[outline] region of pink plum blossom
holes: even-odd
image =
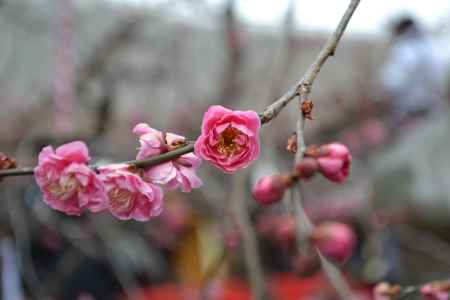
[[[346,180],[349,175],[352,158],[348,149],[345,145],[338,143],[333,143],[331,144],[325,145],[320,148],[321,153],[323,153],[317,160],[321,173],[327,178],[332,181],[337,182],[342,182]]]
[[[261,123],[257,113],[253,111],[234,111],[218,105],[214,105],[208,109],[203,118],[201,134],[195,144],[195,153],[202,158],[206,160],[227,173],[233,173],[240,169],[245,168],[253,161],[258,158],[260,150],[260,141],[259,134]]]
[[[269,205],[275,203],[279,201],[283,198],[284,192],[287,187],[287,180],[281,175],[274,175],[270,176],[265,176],[258,180],[253,190],[253,196],[256,201],[261,204],[265,205]]]
[[[386,282],[381,282],[376,285],[373,290],[373,299],[376,300],[392,300],[396,298],[400,295],[401,291],[401,287],[398,285],[392,285]]]
[[[356,236],[351,227],[343,223],[333,222],[330,221],[322,223],[314,229],[311,237],[313,242],[323,255],[336,262],[343,263],[350,258],[356,245]]]
[[[64,212],[69,215],[80,215],[84,209],[88,209],[93,212],[97,212],[105,209],[106,197],[102,182],[94,171],[87,166],[90,159],[87,146],[82,141],[76,141],[60,146],[54,151],[51,146],[44,147],[40,152],[38,166],[34,169],[34,174],[36,181],[44,195],[44,202],[54,209],[60,211]]]
[[[423,286],[420,291],[424,299],[429,300],[449,300],[450,296],[450,282],[440,282],[439,281],[435,282],[429,283]]]
[[[99,168],[100,175],[103,181],[108,198],[107,207],[112,214],[119,219],[124,220],[133,219],[139,221],[146,221],[161,214],[163,210],[163,193],[160,187],[145,181],[137,174],[130,171],[129,165],[123,164],[116,164]]]
[[[201,159],[193,153],[189,153],[179,157],[174,160],[144,169],[143,179],[147,181],[158,184],[166,185],[170,189],[180,188],[184,192],[189,192],[194,188],[199,188],[202,184],[201,179],[197,176],[196,171],[201,163]],[[140,123],[134,127],[133,132],[139,137],[140,147],[137,155],[137,159],[144,159],[170,151],[175,149],[181,145],[185,144],[185,138],[181,136],[171,133],[163,133],[151,127],[144,123]]]

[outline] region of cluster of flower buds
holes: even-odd
[[[335,263],[342,264],[346,262],[352,255],[357,244],[357,238],[355,233],[351,226],[344,223],[332,221],[325,221],[317,225],[308,236],[308,240],[326,257]],[[275,215],[269,214],[263,216],[258,220],[257,229],[260,234],[268,238],[282,246],[287,246],[295,244],[296,238],[296,224],[294,216],[290,215]]]
[[[320,147],[314,146],[309,147],[305,152],[305,156],[301,162],[296,165],[294,173],[285,175],[275,175],[263,177],[258,181],[253,189],[253,196],[256,201],[261,204],[266,205],[272,204],[280,201],[283,197],[285,190],[293,185],[297,180],[306,180],[311,178],[318,172],[331,181],[340,183],[345,181],[349,175],[352,158],[348,149],[345,145],[338,143],[332,143]]]
[[[170,189],[180,188],[184,193],[201,186],[202,182],[195,172],[202,160],[193,153],[183,155],[172,161],[143,169],[139,169],[126,164],[117,164],[101,167],[95,170],[88,165],[90,159],[87,145],[80,140],[60,146],[55,150],[50,146],[43,148],[39,155],[39,162],[34,172],[36,181],[43,193],[45,202],[52,208],[70,215],[79,215],[86,210],[93,212],[108,210],[116,217],[123,220],[133,219],[141,222],[160,215],[163,209],[163,191],[159,185],[163,185]],[[139,137],[140,147],[136,159],[144,159],[170,151],[185,144],[185,138],[171,133],[163,133],[150,127],[146,124],[142,123],[134,127],[133,132]]]

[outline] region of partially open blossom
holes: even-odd
[[[429,283],[423,286],[420,291],[425,300],[449,300],[450,292],[450,282],[446,281],[442,282],[439,281],[435,282]]]
[[[391,300],[395,299],[400,295],[401,291],[401,287],[398,285],[392,285],[386,282],[381,282],[374,287],[373,292],[374,300]]]
[[[201,135],[197,140],[195,144],[195,153],[201,157],[227,173],[233,173],[238,170],[246,167],[259,156],[260,148],[259,132],[261,123],[257,113],[253,111],[234,111],[218,105],[214,105],[208,109],[203,118]]]
[[[325,145],[320,148],[321,156],[317,158],[320,170],[323,175],[330,180],[336,182],[342,182],[346,180],[349,174],[352,158],[348,149],[345,145],[338,143],[334,143]]]
[[[116,217],[122,220],[126,220],[133,219],[139,221],[146,221],[153,217],[159,216],[163,210],[163,193],[160,187],[144,181],[139,175],[131,172],[128,165],[124,164],[116,164],[99,168],[101,178],[102,178],[108,198],[107,206],[110,212]]]
[[[80,215],[85,208],[95,212],[101,211],[105,208],[106,198],[105,192],[101,181],[93,170],[89,168],[87,164],[90,159],[87,146],[80,140],[60,146],[54,151],[52,147],[48,146],[42,149],[39,155],[39,162],[34,171],[34,175],[37,183],[44,194],[44,202],[54,209],[64,212],[69,215]]]
[[[288,186],[290,182],[288,176],[282,175],[274,175],[270,176],[266,176],[259,179],[253,189],[253,196],[256,201],[261,204],[265,205],[269,205],[279,201],[283,198],[284,192]]]
[[[201,179],[196,175],[196,171],[201,163],[201,159],[193,153],[189,153],[179,157],[174,160],[144,169],[144,174],[143,178],[148,182],[166,185],[169,189],[175,189],[179,187],[183,192],[189,192],[194,188],[199,188],[202,184]],[[140,148],[136,159],[144,159],[173,150],[185,144],[185,138],[181,136],[171,133],[163,133],[150,127],[144,123],[140,123],[134,127],[133,131],[139,138],[140,144]]]
[[[339,263],[343,263],[350,258],[356,245],[356,236],[351,227],[345,224],[336,222],[324,222],[317,226],[312,233],[311,236],[312,241],[316,247],[320,250],[323,255],[335,262]]]

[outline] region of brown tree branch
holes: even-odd
[[[269,120],[278,114],[287,103],[299,95],[299,112],[296,125],[297,141],[297,151],[295,157],[294,165],[298,164],[302,159],[306,148],[306,144],[304,134],[305,116],[301,108],[303,102],[307,99],[313,84],[322,67],[329,57],[334,55],[338,44],[350,20],[360,1],[361,0],[352,0],[333,34],[326,43],[299,83],[272,105],[266,117],[263,115],[261,120]],[[298,188],[298,198],[296,202],[293,196],[292,198],[295,218],[297,223],[297,239],[300,253],[307,254],[311,248],[303,238],[311,232],[313,225],[303,208],[302,191],[301,183]],[[341,299],[350,299],[352,293],[345,280],[338,269],[330,262],[316,249],[319,255],[324,272],[336,290]]]
[[[267,107],[260,115],[262,125],[266,124],[276,117],[287,104],[298,95],[301,95],[301,98],[306,99],[311,90],[311,87],[314,81],[328,57],[333,55],[351,17],[359,4],[360,0],[352,0],[337,28],[318,55],[301,80],[293,87],[276,101]],[[182,155],[194,151],[193,143],[186,146],[148,159],[137,161],[138,160],[124,162],[137,167],[148,167],[172,160]],[[0,178],[10,176],[33,175],[34,168],[27,167],[0,171]],[[296,156],[301,158],[303,151],[301,148],[304,143],[303,130],[297,130],[300,134],[297,135],[299,140],[300,150]],[[303,129],[304,125],[304,121],[303,117],[298,119],[297,129]],[[130,22],[132,29],[136,23]],[[88,68],[89,73],[96,73]],[[123,30],[128,33],[129,30]]]
[[[312,86],[323,65],[330,56],[333,56],[344,32],[354,12],[359,4],[360,0],[352,0],[333,34],[328,40],[312,64],[299,82],[272,104],[266,108],[262,114],[260,115],[262,123],[267,123],[279,114],[280,111],[293,99],[298,95],[301,95],[304,99],[309,95]]]

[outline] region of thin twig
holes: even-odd
[[[260,115],[262,123],[266,123],[275,118],[284,107],[293,99],[298,95],[305,97],[310,93],[313,84],[323,65],[330,56],[333,56],[344,32],[354,12],[359,4],[360,0],[352,0],[332,36],[328,40],[322,49],[301,80],[286,93],[283,95],[276,101],[265,109],[263,113]]]
[[[167,152],[160,155],[141,160],[134,160],[122,162],[120,163],[126,164],[140,168],[150,167],[175,159],[180,156],[194,151],[194,144],[190,142],[187,145],[176,149],[172,151]],[[28,167],[20,168],[0,171],[0,177],[16,176],[29,175],[34,175],[34,168]],[[90,166],[94,169],[98,169],[98,166]]]
[[[400,296],[395,299],[396,300],[400,300],[405,299],[414,294],[420,291],[421,287],[422,286],[410,286],[403,288],[401,293]]]
[[[264,278],[264,273],[261,266],[260,259],[256,237],[256,234],[252,226],[251,222],[245,202],[245,183],[246,181],[244,176],[247,172],[240,173],[233,177],[232,188],[230,195],[231,207],[231,212],[236,222],[242,237],[242,242],[245,261],[248,272],[249,279],[254,300],[264,300],[271,299],[267,289]]]
[[[320,52],[299,83],[286,94],[279,99],[278,101],[271,105],[272,109],[268,111],[268,114],[262,116],[262,120],[269,120],[277,115],[286,104],[294,98],[299,96],[299,107],[301,108],[302,103],[306,100],[312,88],[313,83],[327,59],[335,53],[338,44],[350,20],[360,1],[358,0],[352,0],[336,29],[332,36],[328,40]],[[310,250],[310,246],[304,241],[304,237],[308,236],[313,227],[312,223],[304,211],[302,197],[302,188],[300,183],[298,189],[298,200],[293,199],[294,212],[297,223],[297,236],[299,241],[299,249],[300,253],[305,254]],[[345,280],[338,269],[330,262],[317,250],[319,254],[323,270],[326,275],[335,288],[338,294],[341,299],[350,299],[352,293]],[[295,164],[298,164],[303,158],[306,147],[304,134],[305,118],[303,111],[300,109],[296,126],[297,140],[297,151],[295,157]]]

